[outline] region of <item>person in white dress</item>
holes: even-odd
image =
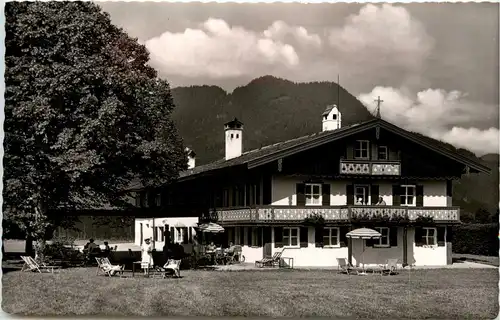
[[[151,239],[147,238],[145,239],[141,249],[142,251],[141,261],[141,265],[143,265],[148,262],[148,267],[143,269],[145,273],[147,273],[149,268],[154,265],[152,254],[152,248]]]

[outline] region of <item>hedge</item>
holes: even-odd
[[[499,224],[495,223],[488,224],[465,224],[453,227],[452,247],[454,253],[494,256],[498,256],[499,250]]]

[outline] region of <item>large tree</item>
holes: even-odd
[[[4,217],[15,222],[42,247],[48,230],[58,218],[50,216],[54,209],[69,208],[74,209],[100,207],[108,203],[122,204],[116,195],[134,179],[138,178],[145,184],[166,182],[177,177],[179,171],[187,166],[181,140],[170,117],[174,106],[168,81],[159,79],[155,70],[148,65],[149,55],[146,48],[111,23],[109,16],[97,5],[90,2],[53,2],[8,2],[5,8],[6,47],[5,98]]]

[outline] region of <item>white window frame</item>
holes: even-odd
[[[356,143],[356,145],[354,149],[354,159],[367,160],[369,159],[370,149],[370,141],[368,140],[357,140]],[[356,151],[359,151],[360,155],[358,158],[356,155]],[[366,152],[366,156],[363,156],[363,153]],[[366,143],[366,147],[365,149],[365,145]]]
[[[404,189],[404,193],[400,195],[401,199],[401,206],[416,206],[416,185],[401,185],[401,188]],[[408,198],[411,197],[412,197],[412,203],[408,204]],[[413,189],[413,194],[408,193],[409,188],[410,189]],[[405,199],[405,204],[403,204],[403,199]]]
[[[324,228],[324,230],[328,230],[328,236],[325,236],[323,233],[323,247],[328,248],[340,247],[340,229],[337,227],[326,227],[328,228]],[[332,238],[334,238],[336,239],[336,243],[332,244]],[[335,237],[332,237],[332,231],[335,231]],[[325,239],[328,239],[328,243],[330,244],[326,244]]]
[[[183,243],[183,228],[181,227],[175,227],[175,243]]]
[[[424,241],[424,245],[429,246],[437,246],[437,228],[435,227],[423,227],[423,231],[424,233],[422,237],[422,238]],[[429,236],[429,230],[433,230],[434,231],[434,235],[433,236]],[[430,239],[434,240],[433,241],[433,243],[429,244],[428,241]]]
[[[300,228],[298,227],[284,227],[283,230],[282,239],[284,248],[300,248]],[[297,239],[297,243],[296,245],[292,245],[292,241],[293,237]],[[296,230],[297,234],[296,236],[292,236],[292,230]],[[285,235],[285,230],[288,230],[288,236]]]
[[[387,161],[388,159],[388,147],[386,146],[378,146],[377,154],[377,158],[378,160],[382,160]],[[386,150],[384,151],[385,155],[385,158],[383,159],[380,158],[381,150]]]
[[[357,185],[355,183],[354,188],[354,204],[356,205],[358,198],[359,198],[356,192],[356,189],[359,188],[365,188],[366,190],[366,202],[362,204],[365,205],[370,205],[371,203],[370,185],[361,185],[363,184]],[[363,198],[363,202],[365,200],[364,196]]]
[[[251,227],[250,232],[251,230],[251,247],[258,247],[258,237],[259,233],[258,232],[258,228],[256,227]]]
[[[305,204],[307,206],[321,206],[322,204],[322,184],[314,183],[306,183],[304,188]],[[318,195],[318,194],[317,194],[313,192],[315,186],[319,188],[319,190],[318,204],[313,202],[314,198],[314,195]],[[310,192],[309,194],[307,190],[309,186],[310,188]],[[308,198],[310,202],[308,204]]]
[[[379,243],[374,243],[374,247],[385,248],[390,247],[390,231],[391,231],[389,227],[375,227],[375,230],[382,234],[382,237],[378,239],[373,239],[377,242]],[[387,230],[387,235],[386,238],[383,234],[382,230]],[[386,243],[384,243],[384,239],[386,239]]]

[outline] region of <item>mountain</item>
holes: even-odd
[[[343,88],[332,82],[295,83],[290,81],[270,76],[265,76],[256,79],[244,86],[236,88],[231,94],[216,86],[198,86],[173,88],[172,93],[176,107],[172,116],[185,143],[197,153],[197,166],[224,158],[224,143],[223,124],[237,116],[244,124],[244,151],[310,134],[321,131],[321,115],[327,105],[334,104],[340,105],[343,126],[371,119],[373,117],[363,104]],[[488,154],[479,158],[492,169],[491,174],[472,174],[454,183],[453,204],[461,207],[464,220],[473,220],[477,212],[483,208],[492,214],[498,211],[499,197],[499,161],[498,154]],[[470,151],[456,148],[448,144],[448,148],[457,151],[467,157],[476,157]],[[340,104],[338,98],[340,92]]]
[[[181,87],[172,89],[172,93],[176,106],[175,110],[172,116],[185,143],[197,153],[197,165],[207,163],[224,158],[224,145],[223,124],[237,117],[245,124],[243,148],[247,151],[271,144],[321,131],[321,115],[327,105],[338,104],[338,93],[340,93],[340,108],[342,112],[342,126],[372,119],[372,115],[356,98],[343,88],[332,82],[294,83],[290,81],[270,76],[264,76],[254,80],[245,86],[236,88],[231,94],[216,86],[203,86]]]

